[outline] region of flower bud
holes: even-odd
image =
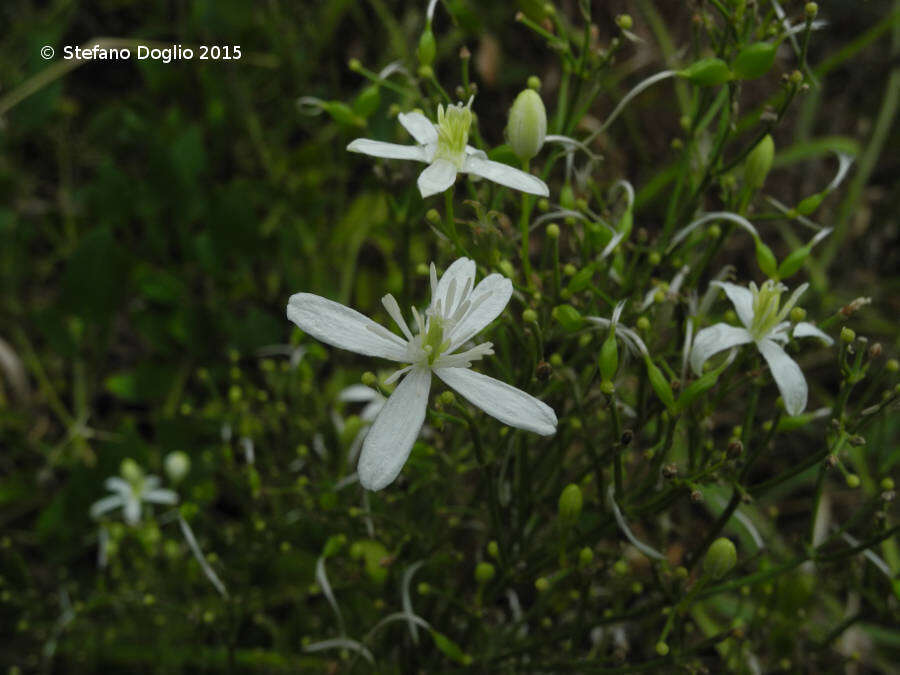
[[[854,489],[858,488],[860,484],[860,479],[858,475],[854,474],[847,474],[845,478],[846,483],[849,489]]]
[[[497,541],[491,540],[487,546],[487,551],[489,556],[495,559],[499,559],[499,547]]]
[[[855,332],[851,329],[847,327],[843,327],[841,330],[840,337],[841,341],[848,344],[853,342],[855,340],[856,336]]]
[[[726,63],[718,58],[704,58],[692,64],[686,68],[678,71],[678,75],[692,82],[701,86],[714,86],[722,84],[726,82],[732,78],[732,74]]]
[[[755,245],[756,257],[759,268],[764,274],[770,278],[776,278],[778,273],[777,262],[774,254],[771,250],[760,238],[756,238]]]
[[[574,525],[577,521],[582,510],[583,502],[582,492],[579,486],[573,483],[566,486],[561,493],[558,503],[558,515],[560,520],[564,525],[569,526]]]
[[[811,20],[815,18],[818,13],[819,8],[817,2],[807,2],[804,9],[807,18]]]
[[[706,554],[703,565],[704,572],[709,575],[714,579],[719,579],[726,575],[735,565],[737,561],[736,547],[728,538],[720,537],[713,542]]]
[[[144,473],[143,471],[136,461],[130,458],[125,458],[120,465],[120,473],[123,478],[130,483],[134,484],[139,482],[143,479]]]
[[[660,656],[667,656],[670,650],[667,644],[663,641],[659,641],[655,646],[656,653]]]
[[[744,179],[747,186],[752,189],[759,189],[764,183],[773,163],[775,149],[774,142],[771,135],[766,134],[748,155],[744,165]]]
[[[809,215],[816,211],[827,194],[820,192],[805,198],[796,206],[796,212],[802,215]]]
[[[538,316],[534,309],[528,308],[522,312],[522,318],[523,322],[532,324],[537,323]]]
[[[578,558],[579,566],[583,567],[587,567],[592,563],[594,559],[594,555],[592,549],[589,547],[584,547],[580,550]]]
[[[657,395],[667,408],[674,408],[675,404],[674,396],[669,381],[658,367],[650,360],[649,356],[645,356],[645,362],[648,378],[652,387]],[[641,318],[647,321],[644,317]]]
[[[732,69],[736,78],[746,80],[760,77],[770,70],[774,62],[777,45],[772,43],[764,42],[758,42],[745,47],[740,51],[732,65]]]
[[[615,336],[615,328],[611,325],[609,333],[601,348],[598,362],[601,379],[605,381],[613,381],[618,367],[618,354]]]
[[[547,119],[545,106],[539,94],[533,89],[528,88],[520,92],[510,109],[506,132],[509,143],[513,151],[522,162],[527,161],[537,155],[543,145],[547,129]]]
[[[568,332],[573,332],[581,328],[583,324],[583,319],[579,312],[573,306],[565,304],[556,306],[552,311],[553,318]]]
[[[896,359],[889,359],[885,365],[887,371],[892,373],[897,372],[900,368],[900,362]]]
[[[361,377],[361,382],[366,386],[370,387],[374,387],[377,383],[377,378],[375,374],[370,371],[365,371]]]
[[[628,14],[620,14],[615,17],[615,22],[618,27],[623,30],[630,30],[633,25],[633,21],[632,17]]]
[[[190,469],[190,459],[186,453],[182,451],[175,451],[170,453],[165,457],[164,464],[164,468],[169,478],[173,483],[177,483],[184,479]]]
[[[417,49],[417,56],[421,66],[431,67],[434,62],[436,54],[436,41],[429,22],[425,29],[421,35]]]
[[[528,78],[527,83],[528,88],[533,90],[537,92],[541,90],[542,83],[539,77],[533,75]]]
[[[488,583],[495,575],[495,566],[489,562],[481,562],[476,566],[474,575],[476,582],[480,585]]]
[[[549,239],[558,239],[560,233],[560,229],[558,225],[554,223],[552,223],[546,227],[546,233]]]

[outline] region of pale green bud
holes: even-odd
[[[482,585],[488,583],[495,575],[495,569],[494,565],[488,562],[481,562],[476,566],[475,573],[475,579],[478,584]]]
[[[126,458],[121,462],[120,469],[120,473],[123,478],[130,483],[134,484],[138,483],[143,479],[144,473],[143,471],[136,461],[130,458]]]
[[[735,565],[737,561],[737,555],[735,546],[730,540],[724,537],[720,537],[713,542],[706,554],[703,564],[704,571],[715,579],[719,579],[726,575]]]
[[[546,110],[540,95],[533,89],[525,89],[516,98],[509,112],[509,117],[506,132],[509,143],[513,151],[520,160],[527,161],[537,155],[543,145],[547,129],[547,119]]]
[[[747,186],[753,189],[758,189],[763,185],[772,165],[774,157],[775,149],[774,142],[771,135],[766,134],[749,154],[745,162],[744,169],[744,178]]]
[[[574,524],[578,519],[582,510],[583,502],[583,497],[581,489],[578,485],[573,483],[566,486],[561,493],[558,503],[558,513],[560,521],[565,525],[570,526]]]
[[[169,478],[173,483],[177,483],[184,479],[189,472],[191,464],[189,456],[184,451],[175,451],[170,453],[165,457],[164,464],[164,468]]]

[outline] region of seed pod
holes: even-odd
[[[615,336],[615,326],[610,326],[609,333],[601,348],[598,362],[600,375],[603,381],[613,381],[618,367],[618,354]]]
[[[673,393],[668,380],[659,368],[650,360],[649,356],[645,356],[645,362],[648,378],[652,387],[657,395],[669,410],[675,408],[675,401]]]
[[[732,79],[732,74],[726,63],[718,58],[704,58],[677,72],[679,76],[701,86],[715,86],[720,85]]]
[[[778,271],[777,266],[777,261],[774,254],[771,250],[760,238],[756,238],[755,243],[756,257],[760,270],[770,278],[777,278]]]
[[[744,80],[753,79],[760,77],[769,71],[773,65],[777,48],[777,44],[765,42],[758,42],[747,46],[741,50],[732,65],[735,78]]]
[[[421,35],[417,49],[417,55],[420,65],[428,67],[432,66],[436,55],[436,41],[429,22]]]

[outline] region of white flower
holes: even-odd
[[[126,480],[121,477],[115,476],[107,478],[105,485],[113,494],[97,501],[91,506],[90,515],[95,519],[112,510],[121,507],[125,521],[130,525],[135,525],[141,520],[142,503],[175,504],[178,500],[177,494],[171,490],[159,488],[160,480],[156,475],[142,475],[132,480]]]
[[[512,295],[512,282],[498,274],[491,274],[474,287],[476,267],[472,260],[462,257],[452,264],[438,281],[433,263],[431,267],[432,302],[423,316],[413,307],[416,335],[409,329],[394,297],[389,294],[381,298],[384,306],[403,334],[402,338],[352,309],[316,295],[301,293],[291,296],[287,308],[288,318],[313,337],[330,345],[362,354],[408,364],[388,378],[388,382],[404,377],[386,402],[366,435],[358,466],[359,482],[368,490],[378,490],[390,484],[400,472],[423,425],[433,373],[472,404],[506,424],[543,435],[555,434],[557,417],[549,406],[519,389],[468,369],[472,362],[493,353],[490,342],[460,351],[463,346],[502,312]]]
[[[759,288],[751,281],[748,289],[726,282],[711,282],[723,289],[734,306],[737,314],[744,327],[736,327],[721,323],[698,331],[693,345],[690,359],[693,370],[700,375],[705,362],[716,353],[742,344],[755,343],[768,365],[784,402],[787,413],[792,416],[800,414],[807,405],[807,385],[802,372],[797,364],[785,351],[782,345],[788,342],[791,323],[785,319],[807,287],[806,282],[795,290],[784,305],[780,306],[781,294],[788,289],[778,282],[768,280]],[[794,327],[792,338],[818,337],[830,345],[834,340],[810,323],[800,322]]]
[[[449,105],[445,108],[439,104],[437,113],[438,121],[435,125],[419,112],[401,113],[398,117],[400,122],[419,144],[410,146],[365,139],[356,139],[347,146],[347,150],[377,157],[414,160],[430,164],[419,176],[417,183],[423,198],[445,191],[455,182],[458,173],[473,174],[511,188],[546,197],[550,195],[547,185],[535,176],[502,163],[489,160],[484,152],[467,145],[469,131],[473,116],[470,109],[472,101],[471,97],[468,104]]]

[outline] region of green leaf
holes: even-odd
[[[431,629],[430,633],[436,647],[446,656],[452,660],[463,665],[471,664],[471,657],[465,654],[461,648],[452,640],[438,631]]]

